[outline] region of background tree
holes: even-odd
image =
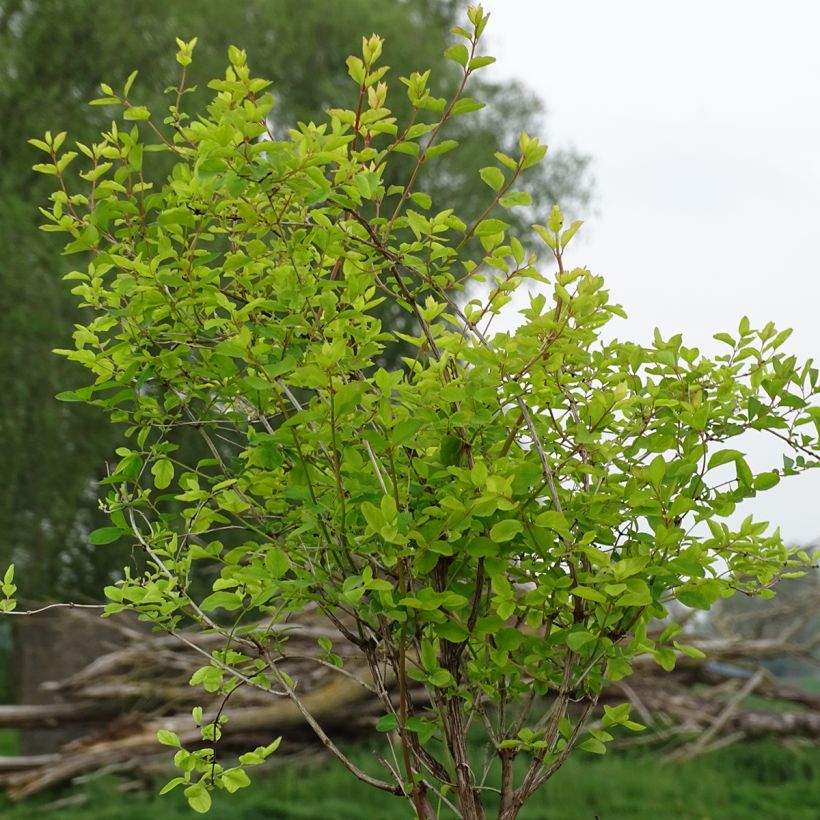
[[[125,558],[122,549],[88,547],[87,533],[100,523],[95,486],[118,433],[90,408],[53,401],[54,394],[71,386],[75,378],[50,351],[63,344],[81,315],[70,303],[58,281],[67,268],[54,253],[58,246],[36,230],[40,219],[30,203],[45,200],[47,185],[29,169],[36,157],[24,139],[58,121],[76,140],[89,141],[109,122],[110,111],[83,105],[98,93],[99,82],[140,70],[139,87],[147,104],[160,111],[167,103],[159,91],[174,70],[173,37],[199,37],[193,82],[220,74],[229,42],[252,52],[257,72],[272,79],[278,103],[272,114],[278,126],[321,118],[324,107],[349,96],[345,59],[364,33],[376,30],[387,39],[395,75],[430,66],[442,94],[457,81],[457,70],[442,57],[442,44],[461,4],[450,0],[347,0],[269,0],[228,4],[219,0],[142,0],[135,4],[117,0],[101,4],[92,0],[0,0],[0,241],[3,251],[0,281],[6,306],[0,317],[0,432],[3,442],[4,489],[0,497],[0,561],[13,559],[23,568],[23,593],[30,596],[94,594]],[[482,184],[474,172],[498,147],[509,150],[517,135],[510,122],[540,133],[542,109],[536,98],[520,85],[505,83],[503,99],[496,84],[478,83],[473,93],[491,104],[468,132],[451,131],[464,145],[458,161],[449,165],[447,176],[429,182],[431,193],[445,185],[464,214],[472,215]],[[533,186],[536,204],[581,203],[587,198],[586,158],[558,151]],[[208,91],[201,86],[191,105],[204,101]]]

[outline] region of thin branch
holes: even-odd
[[[103,610],[108,604],[80,604],[72,602],[65,602],[63,603],[54,603],[32,610],[17,610],[0,612],[2,616],[8,615],[15,616],[32,616],[49,610],[59,608]]]
[[[262,645],[258,644],[258,649],[287,696],[294,704],[313,731],[327,749],[358,779],[366,784],[395,795],[404,795],[404,790],[400,781],[396,784],[391,784],[373,777],[362,770],[354,763],[338,748],[306,707],[287,680],[279,670],[276,663],[271,657],[269,653]]]

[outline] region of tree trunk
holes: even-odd
[[[458,698],[449,697],[445,703],[446,715],[447,743],[455,765],[457,793],[463,820],[485,820],[486,816],[482,807],[479,792],[474,785],[469,759],[463,716]]]

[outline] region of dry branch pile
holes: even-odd
[[[0,726],[25,730],[40,727],[75,727],[76,739],[50,754],[0,758],[0,784],[12,798],[21,798],[95,770],[153,771],[169,750],[157,746],[156,732],[163,728],[176,732],[184,745],[191,747],[202,741],[191,717],[191,708],[200,704],[212,721],[225,699],[188,685],[192,672],[204,664],[203,654],[220,645],[221,636],[191,635],[188,646],[175,637],[147,633],[107,620],[108,628],[118,630],[119,648],[101,656],[67,679],[44,684],[55,695],[55,703],[0,706]],[[808,655],[814,647],[789,643],[790,633],[776,638],[685,639],[708,654],[708,662],[682,656],[674,673],[663,672],[651,658],[642,659],[634,676],[607,689],[602,700],[612,702],[632,701],[634,717],[654,727],[651,736],[678,739],[673,756],[681,760],[748,736],[764,734],[800,736],[820,742],[820,696],[783,685],[759,664],[766,658]],[[288,625],[287,660],[281,666],[296,682],[305,706],[331,735],[354,735],[372,730],[379,702],[368,693],[369,674],[353,649],[330,624],[308,614],[299,623]],[[267,743],[282,733],[291,749],[315,742],[295,705],[286,697],[274,698],[248,686],[238,687],[224,709],[229,718],[217,751],[224,754]],[[343,671],[321,660],[318,639],[331,639],[334,651],[344,657]],[[778,710],[750,709],[747,701],[752,694],[778,703]]]

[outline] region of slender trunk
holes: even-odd
[[[512,795],[508,803],[503,803],[498,815],[498,820],[515,820],[526,801],[539,789],[563,766],[576,744],[597,702],[597,695],[588,700],[566,744],[557,757],[548,767],[543,767],[542,760],[537,761],[537,768],[531,768],[522,784]],[[562,711],[566,712],[565,705]]]
[[[498,818],[505,818],[510,817],[509,813],[512,807],[514,795],[513,772],[513,764],[515,757],[515,752],[511,749],[500,749],[499,754],[501,765],[501,794]]]
[[[486,816],[481,803],[479,790],[474,785],[469,759],[463,715],[461,711],[461,705],[457,698],[449,697],[445,703],[446,713],[447,737],[448,746],[455,766],[457,792],[463,820],[485,820]]]

